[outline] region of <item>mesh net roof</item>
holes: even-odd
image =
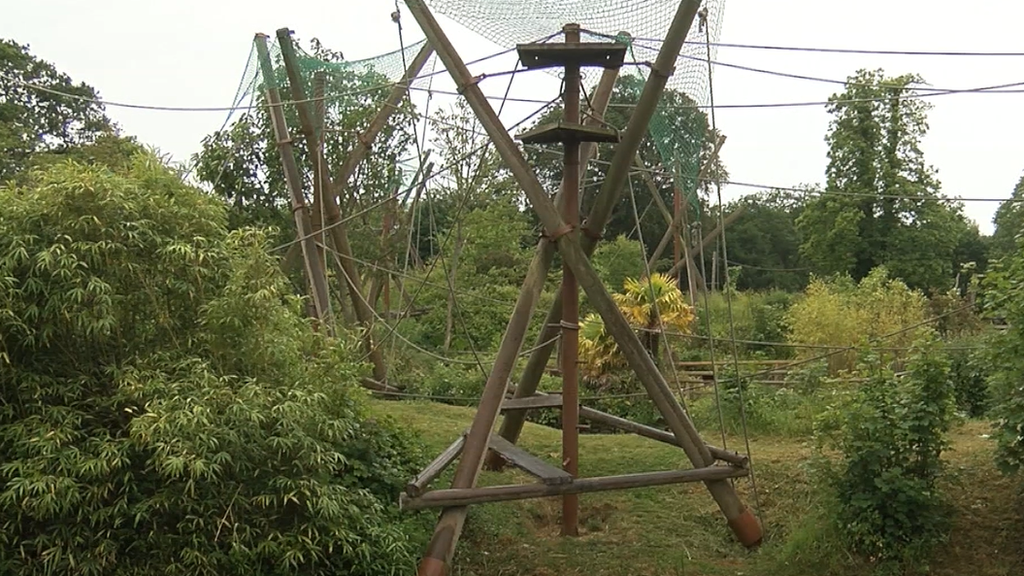
[[[565,23],[576,23],[590,33],[590,42],[602,37],[610,40],[621,32],[628,32],[633,38],[633,49],[637,61],[653,61],[679,5],[679,0],[425,0],[433,12],[443,15],[503,47],[511,47],[518,43],[533,42],[559,34]],[[707,104],[706,34],[695,21],[689,33],[674,75],[669,81],[669,87],[684,91],[700,104]],[[711,43],[717,43],[720,33],[724,0],[706,0],[700,4],[706,9]]]
[[[445,16],[501,46],[510,48],[519,43],[543,41],[561,42],[561,30],[565,23],[578,23],[583,31],[583,41],[621,41],[623,32],[630,34],[631,56],[634,64],[654,62],[664,37],[679,6],[679,0],[425,0],[433,11]],[[695,18],[678,58],[673,76],[668,81],[665,88],[686,94],[698,106],[710,105],[710,87],[708,60],[716,56],[715,44],[719,40],[725,0],[706,0],[701,4],[707,19]],[[696,193],[701,151],[708,137],[701,121],[693,122],[688,131],[672,120],[677,111],[667,110],[663,100],[651,121],[649,133],[657,148],[664,168],[672,174],[675,185],[686,194],[691,203],[699,209]],[[620,73],[646,76],[649,70],[641,66],[626,66]]]
[[[376,56],[355,60],[346,60],[334,61],[317,58],[296,44],[295,48],[298,64],[308,84],[316,72],[326,72],[329,78],[332,72],[353,72],[360,76],[372,72],[385,84],[400,80],[408,66],[427,41],[421,40],[410,44],[404,48]],[[260,87],[262,80],[255,50],[253,50],[243,76],[235,101],[244,100],[255,93]],[[417,87],[426,85],[435,69],[437,59],[436,54],[431,56],[412,85]],[[280,49],[275,39],[271,36],[268,40],[270,54],[276,68],[282,65]],[[328,83],[326,96],[330,99],[332,86]]]

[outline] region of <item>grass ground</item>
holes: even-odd
[[[813,450],[809,441],[791,438],[751,438],[760,505],[766,528],[764,545],[752,553],[733,541],[719,510],[701,483],[581,495],[581,537],[559,537],[560,500],[548,499],[480,505],[472,508],[459,548],[453,574],[462,576],[545,575],[638,575],[774,576],[816,574],[851,576],[872,574],[872,568],[845,555],[829,536],[820,512],[824,508],[811,483],[807,465]],[[992,442],[985,437],[989,424],[970,421],[959,426],[952,435],[953,448],[947,455],[952,473],[948,489],[957,509],[949,541],[934,553],[931,573],[943,576],[1007,576],[1024,574],[1024,548],[1020,544],[1024,531],[1019,522],[1023,512],[1015,480],[1002,477],[992,464]],[[581,438],[580,475],[591,476],[689,467],[682,450],[630,435],[586,435]],[[375,402],[375,409],[393,416],[417,431],[434,455],[445,447],[471,422],[473,409],[418,402]],[[537,455],[558,463],[560,432],[528,423],[521,444]],[[501,473],[483,472],[481,485],[530,481],[515,470]],[[745,503],[755,504],[749,478],[735,483]],[[431,526],[435,512],[424,512],[424,526]],[[742,447],[742,439],[730,438],[729,447]],[[446,486],[450,476],[439,478],[437,486]]]

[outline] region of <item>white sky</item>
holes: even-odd
[[[229,106],[256,31],[273,35],[276,29],[288,25],[303,41],[314,36],[352,60],[398,49],[398,33],[390,18],[394,3],[361,1],[179,0],[90,0],[0,0],[0,36],[31,45],[31,51],[79,81],[90,83],[109,101],[188,107]],[[727,0],[720,43],[934,51],[1024,51],[1019,32],[1024,6],[1004,0],[980,0],[968,4],[946,0],[890,0],[883,2],[827,2],[819,0]],[[923,146],[927,161],[936,167],[945,193],[966,198],[1007,198],[1024,169],[1024,116],[1019,112],[1024,93],[944,95],[932,98],[931,130]],[[825,135],[829,118],[822,106],[791,108],[719,109],[718,126],[729,138],[721,153],[734,181],[783,186],[823,182],[826,162]],[[826,54],[723,48],[718,49],[717,61],[764,69],[841,80],[859,68],[883,67],[890,76],[914,71],[938,88],[972,88],[1024,81],[1023,57],[951,57]],[[183,161],[198,150],[201,137],[219,128],[227,113],[142,111],[111,107],[108,112],[127,132]],[[841,86],[716,67],[714,85],[717,104],[824,101]],[[438,18],[466,61],[499,51],[499,47],[446,19]],[[515,80],[511,95],[547,99],[557,95],[557,80],[535,72]],[[988,234],[997,202],[967,202],[967,213]],[[516,63],[512,55],[473,66],[473,73],[508,70]],[[404,34],[407,44],[423,36],[403,5]],[[509,105],[502,117],[507,124],[519,120],[533,105]],[[485,93],[501,96],[507,76],[484,81]],[[435,80],[435,88],[452,88],[446,73]],[[754,190],[729,186],[728,197]]]

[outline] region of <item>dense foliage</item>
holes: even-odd
[[[363,368],[351,342],[316,335],[299,313],[299,305],[266,249],[266,233],[248,228],[229,232],[221,203],[185,186],[151,154],[134,154],[124,172],[67,162],[33,173],[25,185],[0,189],[0,255],[0,572],[18,574],[395,574],[408,572],[412,549],[391,504],[412,470],[413,446],[391,423],[367,418],[356,381]]]
[[[13,178],[28,166],[34,155],[41,153],[61,154],[80,145],[92,142],[100,136],[113,131],[112,123],[105,115],[103,106],[95,100],[98,96],[95,89],[83,83],[76,83],[67,75],[57,70],[55,66],[32,55],[28,47],[11,40],[0,39],[0,152],[0,183]]]
[[[931,546],[942,540],[949,526],[947,501],[937,486],[943,471],[942,452],[947,445],[946,434],[952,423],[953,405],[948,362],[932,344],[923,342],[910,359],[908,376],[899,378],[886,368],[876,369],[849,401],[838,405],[824,419],[823,437],[826,445],[839,451],[841,457],[831,468],[831,482],[838,508],[835,520],[852,549],[874,561],[923,562]]]
[[[1017,472],[1024,463],[1024,371],[1024,303],[1024,242],[1018,241],[1016,250],[995,263],[983,283],[985,291],[984,305],[987,316],[1005,322],[1004,330],[993,335],[986,359],[990,369],[990,387],[993,399],[993,415],[998,419],[995,434],[997,442],[997,461],[1001,468],[1008,472]]]
[[[880,70],[862,70],[849,78],[845,91],[830,97],[829,111],[834,115],[828,136],[829,156],[825,194],[810,200],[797,221],[803,239],[802,252],[820,274],[846,273],[859,280],[876,267],[883,265],[913,288],[944,291],[963,263],[983,257],[976,253],[977,227],[964,218],[961,205],[941,199],[934,169],[927,165],[919,144],[927,131],[926,113],[930,105],[921,99],[907,97],[912,86],[923,81],[913,74],[889,78]]]
[[[803,357],[819,355],[823,352],[832,353],[828,360],[831,374],[852,369],[856,363],[857,356],[856,347],[868,344],[881,345],[887,348],[881,351],[883,357],[890,360],[904,357],[906,348],[930,328],[923,323],[926,317],[926,299],[921,293],[910,289],[902,281],[890,277],[886,268],[876,268],[858,283],[846,276],[841,276],[830,279],[813,279],[808,287],[806,296],[789,309],[787,318],[790,328],[789,336],[794,343],[818,347],[802,349]]]

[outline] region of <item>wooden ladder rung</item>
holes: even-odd
[[[496,435],[490,435],[489,447],[500,455],[512,465],[540,479],[543,485],[556,485],[570,483],[574,480],[569,473],[527,452],[501,437]]]
[[[545,394],[543,395],[537,395],[520,398],[514,398],[504,401],[502,405],[502,411],[523,410],[542,408],[550,408],[561,407],[563,403],[561,394]]]

